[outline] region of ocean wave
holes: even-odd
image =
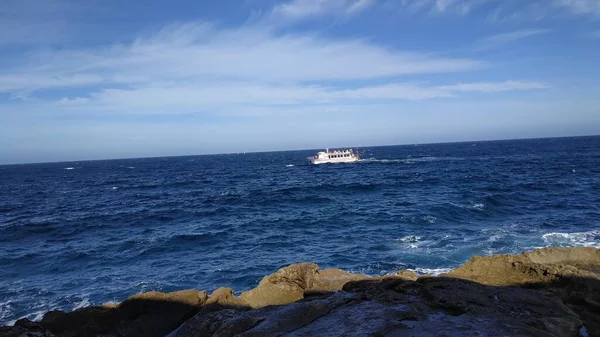
[[[409,235],[398,239],[396,240],[405,243],[413,243],[418,242],[422,239],[421,238],[420,236],[413,235]]]
[[[383,184],[362,183],[336,184],[324,183],[319,185],[305,186],[284,187],[272,189],[260,189],[241,191],[227,190],[223,191],[218,194],[206,198],[202,203],[209,204],[222,204],[230,206],[245,204],[250,204],[254,205],[258,203],[263,204],[302,203],[324,203],[334,201],[329,195],[333,193],[338,193],[342,192],[356,194],[374,192],[378,192]]]
[[[83,308],[88,307],[91,305],[90,301],[88,297],[83,297],[81,301],[74,304],[74,305],[72,310],[74,311]]]
[[[437,222],[437,217],[428,215],[429,216],[426,216],[422,217],[422,220],[427,222],[431,224],[433,224]]]
[[[171,236],[165,243],[166,247],[167,246],[192,243],[197,244],[209,245],[216,244],[222,241],[224,237],[226,237],[228,233],[227,231],[220,231],[222,232],[207,233],[185,234],[179,234]]]
[[[600,248],[600,230],[594,230],[586,232],[562,233],[548,233],[543,235],[542,239],[546,244],[548,246],[556,246],[567,247],[578,246]]]
[[[458,157],[436,157],[432,156],[416,157],[412,157],[408,156],[410,157],[399,159],[400,158],[392,159],[385,159],[369,158],[361,159],[360,162],[367,163],[373,163],[394,164],[407,164],[422,163],[440,161],[458,161],[463,160],[466,158]]]
[[[0,303],[0,322],[4,321],[4,319],[5,319],[12,316],[13,314],[13,309],[11,305],[12,301],[8,300],[10,301],[7,301]]]
[[[477,203],[479,204],[473,204],[471,207],[474,209],[479,210],[483,210],[485,207],[486,206],[482,203]]]
[[[448,273],[451,269],[452,268],[417,268],[413,269],[407,269],[413,271],[418,275],[434,275],[436,276],[444,273]]]
[[[458,266],[476,255],[516,253],[538,246],[600,246],[598,219],[600,215],[600,177],[598,169],[598,138],[586,146],[596,154],[573,158],[572,151],[555,158],[555,146],[535,147],[489,143],[484,146],[442,145],[374,149],[357,165],[315,167],[302,163],[304,152],[256,154],[244,156],[203,156],[190,163],[189,158],[149,159],[117,161],[74,162],[0,167],[7,179],[0,179],[0,264],[4,271],[0,279],[0,303],[12,300],[11,308],[0,308],[0,325],[38,311],[67,310],[85,303],[84,298],[65,294],[88,294],[91,304],[124,299],[141,288],[132,288],[139,280],[153,282],[149,290],[195,287],[229,286],[238,291],[248,290],[277,267],[300,261],[314,261],[323,266],[376,274],[411,268],[420,273],[438,273]],[[532,150],[544,160],[532,162],[525,154]],[[579,152],[584,143],[574,143],[570,149]],[[91,288],[85,275],[97,277]],[[388,261],[391,265],[373,265],[377,261]],[[254,269],[247,273],[249,260]],[[11,291],[18,284],[23,290]],[[215,272],[217,267],[228,273]]]

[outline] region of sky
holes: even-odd
[[[98,159],[365,146],[600,134],[600,0],[223,0],[219,1],[185,0],[1,0],[0,11],[0,164]]]

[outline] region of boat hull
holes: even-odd
[[[339,158],[325,159],[309,158],[310,162],[315,165],[319,164],[338,163],[351,163],[358,162],[360,158],[352,157],[350,158]]]

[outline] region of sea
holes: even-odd
[[[38,320],[50,309],[69,310],[123,300],[134,294],[149,291],[167,292],[191,288],[210,291],[222,286],[232,288],[238,293],[255,287],[262,277],[295,262],[315,262],[322,268],[340,268],[349,272],[382,275],[408,268],[422,274],[438,274],[458,266],[474,256],[520,252],[540,247],[561,246],[600,247],[600,136],[588,137],[473,142],[357,148],[362,155],[360,163],[312,165],[305,159],[319,150],[69,162],[0,166],[0,325],[10,324],[22,317]]]

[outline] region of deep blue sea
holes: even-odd
[[[409,268],[421,273],[438,272],[458,266],[474,255],[518,252],[536,247],[555,246],[600,246],[600,137],[545,139],[360,148],[365,159],[355,164],[309,165],[305,158],[318,150],[117,160],[0,166],[0,326],[25,316],[36,320],[49,309],[71,310],[85,306],[123,300],[133,294],[152,290],[169,291],[191,288],[211,290],[225,285],[239,292],[256,286],[261,278],[290,263],[309,261],[354,272],[378,275]]]

